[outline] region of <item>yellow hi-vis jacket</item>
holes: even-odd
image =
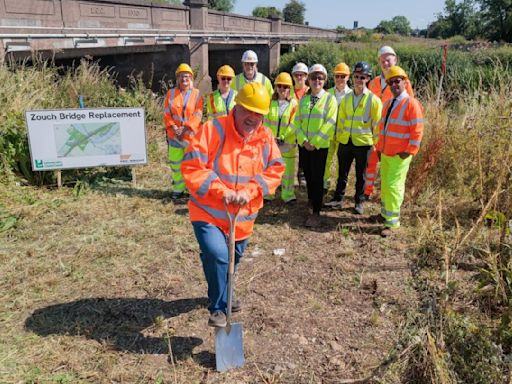
[[[338,114],[336,128],[336,141],[342,144],[347,144],[350,137],[354,146],[370,146],[376,144],[378,137],[378,125],[381,118],[382,108],[382,101],[366,88],[356,108],[354,110],[354,93],[352,92],[346,95],[342,98],[338,108]]]
[[[330,140],[332,140],[334,135],[336,120],[337,105],[336,98],[326,91],[323,94],[312,108],[310,108],[311,98],[311,94],[306,94],[300,101],[298,114],[295,119],[297,143],[302,146],[305,141],[307,141],[316,148],[328,148]]]
[[[207,112],[207,120],[212,120],[219,117],[223,116],[227,116],[236,103],[235,98],[237,91],[231,89],[225,102],[220,93],[218,89],[206,96]],[[226,104],[228,108],[226,110]]]
[[[252,82],[258,82],[264,85],[270,97],[272,97],[273,91],[272,83],[263,73],[257,72],[255,77],[253,81],[248,81],[245,77],[243,72],[235,76],[234,80],[231,84],[231,88],[238,91],[247,83]]]
[[[263,123],[265,126],[271,130],[274,137],[290,144],[295,144],[296,139],[294,122],[296,113],[298,108],[297,100],[291,99],[288,104],[281,117],[279,117],[279,100],[273,100],[271,101],[269,113],[265,117]]]

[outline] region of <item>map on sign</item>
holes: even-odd
[[[60,124],[54,125],[54,134],[58,157],[90,156],[109,155],[119,155],[122,153],[121,132],[119,122],[109,122],[107,123]]]

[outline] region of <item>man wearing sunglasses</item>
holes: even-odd
[[[381,100],[368,90],[367,85],[371,78],[371,66],[365,62],[357,62],[353,70],[353,91],[342,98],[338,110],[338,115],[336,127],[336,141],[340,144],[338,150],[339,174],[334,197],[328,204],[332,207],[342,207],[349,171],[355,159],[356,181],[354,200],[355,202],[354,213],[363,215],[364,187],[364,173],[366,168],[368,155],[374,144],[378,133],[378,124],[381,117],[382,105]]]
[[[218,89],[211,93],[206,97],[207,109],[207,119],[210,120],[223,116],[227,116],[229,112],[235,105],[235,97],[238,91],[231,89],[231,84],[235,74],[233,68],[228,65],[223,65],[218,69],[217,73]]]
[[[397,65],[398,61],[398,57],[393,48],[389,46],[383,46],[379,49],[377,58],[382,71],[380,76],[374,78],[369,82],[368,87],[374,94],[380,98],[383,104],[394,96],[391,91],[385,80],[385,75],[391,67]],[[368,160],[365,176],[365,200],[369,200],[370,196],[372,195],[377,174],[377,170],[379,161],[376,152],[372,151]],[[410,97],[414,97],[413,88],[408,78],[405,82],[405,88]]]
[[[243,72],[237,75],[231,85],[231,88],[238,91],[247,83],[256,82],[260,83],[264,86],[268,93],[269,97],[272,97],[273,91],[272,85],[270,80],[263,74],[259,72],[257,67],[258,61],[258,57],[256,53],[252,50],[248,50],[243,53],[242,58],[242,62]]]
[[[347,64],[342,62],[336,65],[333,72],[335,85],[327,91],[336,98],[337,104],[339,105],[342,97],[352,91],[350,87],[347,84],[350,74],[350,70]],[[325,193],[329,189],[331,180],[331,167],[333,160],[337,153],[338,145],[334,137],[330,144],[328,152],[326,166],[324,174],[324,185]],[[335,180],[337,183],[337,177],[339,172],[338,167],[338,162],[336,159],[335,164]],[[329,202],[325,205],[328,206]]]
[[[386,237],[391,236],[396,228],[400,228],[400,208],[404,198],[406,177],[412,157],[418,153],[423,133],[423,114],[422,107],[418,100],[408,94],[406,87],[408,77],[404,70],[398,66],[393,66],[387,72],[385,78],[393,97],[385,103],[382,114],[382,118],[379,125],[379,135],[376,147],[377,155],[381,162],[381,199],[382,205],[381,214],[384,227],[381,232],[381,236]]]

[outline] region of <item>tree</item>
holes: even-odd
[[[502,40],[508,42],[512,42],[512,0],[479,0],[485,25],[484,31],[486,31],[486,37],[495,40]]]
[[[411,34],[412,29],[408,20],[405,16],[395,16],[392,20],[388,21],[389,20],[382,20],[379,24],[375,29],[376,32],[388,34],[392,34],[392,33],[406,36]]]
[[[445,3],[444,14],[437,14],[438,19],[429,25],[428,30],[428,36],[433,37],[448,38],[456,35],[460,35],[470,40],[476,38],[481,35],[481,13],[475,8],[475,0],[463,0],[458,3],[454,0],[446,0]]]
[[[234,4],[236,0],[208,0],[208,4],[210,9],[212,9],[225,12],[230,12],[234,9]]]
[[[280,10],[273,6],[269,7],[257,6],[259,7],[254,8],[252,12],[253,17],[257,17],[268,18],[274,16],[279,17],[283,16],[282,15]]]
[[[284,21],[292,23],[300,24],[304,24],[304,15],[306,9],[304,3],[298,0],[292,0],[284,6],[282,13],[283,13]]]

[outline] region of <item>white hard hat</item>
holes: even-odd
[[[322,64],[315,64],[309,68],[309,70],[308,74],[311,74],[316,72],[320,72],[324,74],[327,78],[327,72],[325,68]]]
[[[393,48],[389,46],[383,46],[379,49],[378,53],[378,57],[376,58],[380,58],[383,55],[387,54],[391,54],[395,56],[396,56],[396,54]]]
[[[292,70],[292,74],[299,72],[301,72],[307,74],[308,74],[308,69],[307,65],[301,62],[295,64]]]
[[[258,57],[256,53],[254,51],[250,50],[247,50],[243,53],[242,58],[242,64],[243,62],[254,63],[258,63]]]

